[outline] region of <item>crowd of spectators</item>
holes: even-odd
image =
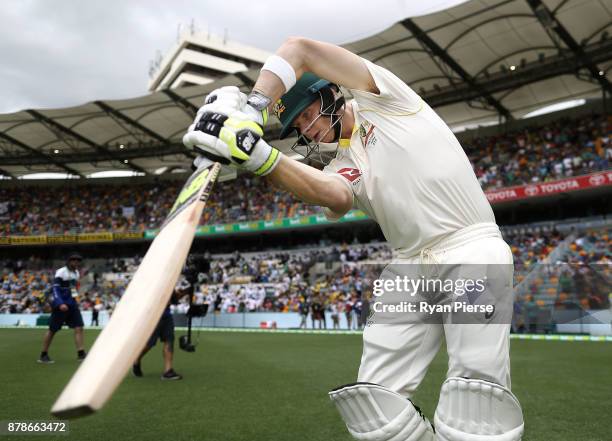
[[[341,316],[347,318],[342,322],[354,327],[363,325],[364,311],[367,307],[372,279],[378,275],[382,267],[392,259],[392,252],[384,242],[363,244],[347,244],[269,252],[207,256],[206,272],[197,272],[191,280],[194,289],[194,302],[207,304],[211,312],[237,313],[244,312],[298,312],[302,317],[302,326],[308,326],[308,316],[312,326],[337,326]],[[570,244],[562,259],[553,263],[560,268],[553,276],[555,293],[577,293],[588,301],[582,306],[601,307],[606,304],[611,274],[609,264],[612,257],[612,243],[608,230],[600,230],[578,235]],[[4,265],[0,289],[0,312],[38,313],[48,311],[45,297],[51,287],[53,274],[56,268],[45,267],[43,261],[9,261]],[[119,301],[140,261],[140,257],[111,259],[96,263],[82,271],[80,305],[83,310],[102,309],[111,311]],[[551,251],[565,238],[555,229],[528,228],[524,231],[505,232],[505,237],[513,252],[517,271],[521,264],[527,267],[546,258]],[[177,312],[186,312],[189,298],[184,298],[172,308]],[[331,313],[332,323],[326,323],[325,311]],[[599,285],[593,283],[588,282],[596,275]],[[594,263],[598,274],[589,272]],[[534,289],[541,289],[541,282]]]
[[[532,332],[553,332],[558,319],[553,312],[566,311],[565,321],[578,321],[582,310],[599,310],[609,308],[612,294],[612,268],[610,264],[612,257],[612,243],[609,229],[597,229],[583,233],[572,233],[565,241],[554,261],[548,260],[546,264],[539,265],[530,275],[523,289],[517,289],[515,303],[515,325],[522,329],[528,329]],[[562,237],[555,232],[551,235],[558,244]]]
[[[57,235],[103,231],[141,231],[159,227],[177,195],[183,182],[171,180],[161,180],[140,184],[135,177],[129,185],[70,182],[63,186],[16,186],[0,188],[0,236],[15,235]],[[498,136],[477,138],[463,143],[482,187],[488,189],[556,179],[609,169],[612,158],[612,146],[610,139],[612,125],[608,119],[600,116],[592,116],[576,120],[562,120],[539,127],[531,128]],[[202,216],[201,224],[217,224],[256,220],[270,220],[319,213],[316,207],[298,201],[289,194],[273,188],[263,179],[242,175],[235,180],[216,184]]]
[[[196,302],[207,303],[212,311],[221,312],[299,312],[304,315],[319,316],[319,312],[336,310],[338,314],[352,311],[354,303],[360,304],[366,281],[364,269],[358,269],[356,264],[368,261],[388,261],[391,255],[389,248],[383,244],[368,244],[364,245],[345,245],[311,249],[299,251],[242,255],[238,253],[229,256],[217,257],[211,260],[210,271],[199,278],[196,293]],[[175,307],[180,311],[185,309],[185,304]],[[325,320],[323,314],[316,320]]]
[[[45,293],[51,288],[52,284],[53,274],[51,270],[31,270],[18,265],[11,266],[8,262],[3,270],[0,288],[0,313],[43,313],[46,306],[45,297]]]
[[[95,183],[84,185],[77,183],[61,187],[33,186],[24,186],[0,188],[0,236],[17,235],[64,235],[105,231],[124,232],[158,228],[171,208],[183,182],[172,180],[161,180],[155,182],[125,185],[115,184],[108,185]],[[201,224],[215,224],[237,222],[249,220],[270,220],[318,213],[317,208],[295,200],[289,193],[273,190],[265,180],[241,174],[236,180],[216,184],[201,218]]]
[[[340,291],[347,295],[354,295],[354,289],[360,290],[362,281],[347,280],[347,274],[340,274],[335,278],[328,276],[312,284],[310,272],[318,263],[324,273],[331,271],[335,274],[347,265],[373,258],[391,255],[385,244],[369,244],[365,245],[337,246],[278,252],[222,255],[210,257],[210,269],[205,273],[199,273],[195,283],[195,302],[207,303],[213,311],[224,312],[271,311],[280,312],[299,311],[310,298],[317,297],[327,307],[331,293],[336,293],[332,300],[336,300]],[[21,313],[35,313],[48,311],[46,297],[52,286],[53,275],[56,268],[50,268],[29,269],[27,263],[19,261],[15,264],[9,260],[3,267],[0,289],[0,312]],[[101,309],[112,311],[125,291],[131,277],[140,262],[140,258],[117,258],[98,263],[96,270],[82,269],[80,300],[81,310],[90,310],[98,305],[102,305]],[[184,312],[188,299],[183,299],[181,304],[172,307],[177,311]]]
[[[610,296],[612,296],[612,230],[593,230],[579,236],[569,244],[569,250],[558,267],[558,301],[576,303],[585,308],[598,309],[608,308],[610,304]]]
[[[570,250],[568,257],[568,263],[585,264],[608,264],[612,263],[612,230],[593,230],[576,238],[569,246]]]
[[[590,116],[575,120],[565,118],[545,125],[506,133],[500,136],[482,137],[463,144],[473,166],[478,179],[484,189],[497,188],[554,180],[609,169],[612,158],[612,120],[603,116]]]
[[[505,232],[504,238],[510,246],[513,254],[514,266],[520,270],[528,269],[537,262],[542,262],[549,254],[564,239],[564,235],[555,229],[549,230],[538,229],[533,231],[515,232]]]

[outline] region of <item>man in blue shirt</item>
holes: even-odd
[[[48,350],[55,334],[66,324],[75,330],[75,343],[77,351],[77,358],[80,362],[85,358],[86,354],[84,350],[83,333],[83,321],[76,298],[78,295],[79,279],[80,275],[79,271],[82,261],[82,257],[77,254],[71,254],[68,259],[67,265],[57,270],[54,278],[52,291],[49,299],[52,309],[48,330],[44,337],[42,349],[38,362],[48,364],[55,362],[48,356]]]

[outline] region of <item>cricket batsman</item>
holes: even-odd
[[[305,202],[322,206],[326,217],[337,220],[355,206],[379,224],[398,261],[407,264],[491,264],[512,265],[512,254],[501,235],[490,206],[457,139],[440,117],[406,84],[389,71],[342,48],[303,38],[289,38],[264,64],[252,92],[247,97],[234,87],[224,87],[210,93],[182,141],[187,147],[208,158],[263,176]],[[354,439],[370,441],[455,441],[520,441],[524,425],[521,407],[510,389],[509,324],[436,324],[413,322],[409,323],[375,323],[365,327],[363,335],[363,352],[357,382],[334,389],[329,394]],[[434,417],[434,428],[410,400],[444,339],[447,347],[449,367]],[[272,110],[282,123],[281,139],[296,131],[299,139],[294,147],[309,159],[329,163],[321,170],[288,158],[263,139],[263,129]],[[354,100],[346,101],[339,85],[349,90]]]

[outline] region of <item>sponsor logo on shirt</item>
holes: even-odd
[[[375,126],[369,122],[364,120],[359,127],[359,135],[362,141],[364,148],[373,147],[377,143],[377,139],[374,133]]]
[[[351,168],[343,168],[336,171],[345,178],[351,183],[358,179],[361,175],[361,173],[359,169]]]

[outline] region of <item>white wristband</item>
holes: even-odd
[[[267,70],[271,72],[280,78],[285,88],[285,92],[287,92],[295,85],[296,81],[296,76],[295,71],[291,64],[281,57],[277,55],[271,55],[266,61],[261,69],[262,70]]]

